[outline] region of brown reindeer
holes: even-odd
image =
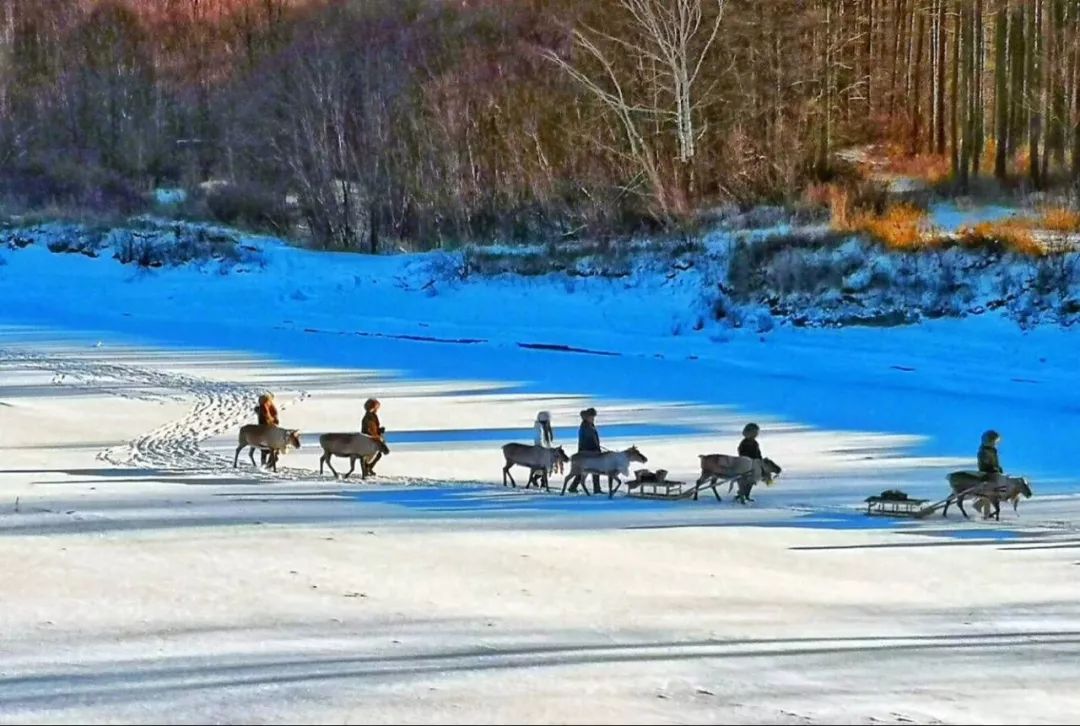
[[[521,466],[529,469],[530,473],[526,488],[530,487],[535,483],[538,487],[549,488],[548,477],[554,467],[570,461],[562,447],[550,448],[538,445],[531,445],[516,443],[508,443],[502,447],[505,463],[503,470],[503,483],[506,487],[508,482],[516,488],[516,483],[510,471],[513,466]]]
[[[586,452],[579,452],[573,455],[570,460],[570,472],[566,475],[563,485],[563,495],[566,491],[568,483],[575,481],[574,486],[581,485],[588,492],[584,485],[585,475],[590,474],[607,475],[609,484],[609,499],[621,483],[619,475],[628,477],[630,464],[635,462],[640,463],[647,463],[647,459],[634,445],[624,451]]]
[[[245,447],[249,447],[249,456],[253,466],[258,467],[254,458],[254,449],[266,450],[270,452],[267,464],[273,471],[277,472],[277,462],[280,454],[284,452],[290,447],[299,449],[301,445],[298,430],[289,430],[274,426],[267,426],[255,424],[249,424],[242,427],[239,432],[239,444],[234,455],[234,468],[238,467],[238,458],[241,452]]]
[[[1021,497],[1026,498],[1032,497],[1032,491],[1025,477],[1014,477],[999,475],[989,479],[982,473],[965,471],[959,471],[948,474],[947,479],[953,492],[947,500],[943,509],[943,516],[947,516],[948,507],[955,501],[965,519],[969,517],[963,505],[964,498],[976,499],[976,508],[983,512],[985,518],[1000,521],[1000,502],[1005,501],[1012,501],[1014,512],[1018,514],[1018,504]]]

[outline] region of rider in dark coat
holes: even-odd
[[[743,430],[743,438],[738,447],[738,456],[750,459],[752,463],[752,471],[740,479],[737,500],[741,502],[753,501],[750,496],[753,486],[763,477],[763,456],[757,439],[760,429],[756,423],[748,423]]]
[[[601,453],[600,439],[595,424],[595,419],[597,412],[595,408],[591,407],[581,411],[582,422],[579,428],[578,445],[578,453]],[[594,493],[600,494],[602,491],[600,485],[600,479],[598,474],[592,474]],[[579,482],[576,480],[570,483],[569,491],[576,491]]]
[[[981,444],[977,454],[978,468],[979,472],[986,474],[1003,474],[1003,469],[1000,463],[997,447],[1001,437],[995,430],[988,430],[982,435]]]

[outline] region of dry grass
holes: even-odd
[[[883,147],[883,170],[891,174],[895,174],[922,180],[930,184],[935,184],[945,181],[950,177],[952,172],[950,158],[945,155],[923,153],[912,155],[900,144],[888,144]]]
[[[937,245],[939,237],[930,229],[927,212],[910,204],[892,204],[881,215],[865,214],[854,215],[845,227],[833,227],[841,231],[852,231],[866,234],[891,249],[907,251],[925,249]]]
[[[920,154],[913,156],[908,156],[890,160],[885,169],[892,173],[923,180],[931,184],[936,184],[946,180],[952,175],[951,164],[949,157],[933,154]]]
[[[1035,223],[1038,228],[1049,231],[1065,233],[1075,233],[1080,232],[1080,211],[1063,207],[1046,207],[1039,210],[1039,216]]]
[[[834,217],[834,227],[837,231],[863,233],[891,250],[908,252],[934,249],[950,242],[949,238],[933,228],[925,211],[909,204],[895,204],[889,206],[884,214],[878,215],[859,213],[852,216],[845,226],[838,226]],[[981,223],[958,230],[957,238],[962,245],[973,248],[1004,249],[1026,256],[1041,257],[1049,254],[1049,250],[1036,236],[1036,230],[1047,228],[1041,221],[1024,218],[1016,218],[999,221]],[[1062,224],[1080,221],[1064,215],[1060,217]]]
[[[1047,252],[1046,247],[1034,236],[1031,220],[1018,218],[994,222],[985,222],[961,229],[958,234],[961,243],[966,246],[983,248],[1000,246],[1019,254],[1035,257],[1044,256]]]

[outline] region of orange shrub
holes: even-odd
[[[922,180],[932,184],[947,180],[952,173],[951,162],[948,156],[928,153],[910,154],[906,146],[896,143],[890,143],[879,147],[883,163],[883,170],[891,174],[900,175]]]
[[[868,214],[857,215],[851,222],[848,229],[864,233],[891,249],[904,250],[913,250],[922,249],[936,244],[937,238],[930,233],[926,211],[909,204],[893,204],[886,209],[885,213],[879,216]]]
[[[907,156],[891,159],[886,167],[889,172],[923,180],[931,184],[940,182],[949,178],[951,174],[951,163],[949,157],[933,154],[919,154],[912,156]]]
[[[1040,216],[1035,224],[1040,228],[1050,231],[1067,233],[1080,232],[1080,211],[1062,207],[1052,208],[1048,207],[1040,209]]]
[[[998,222],[984,222],[959,230],[959,237],[962,244],[973,247],[993,246],[999,244],[1016,253],[1036,257],[1045,256],[1046,250],[1043,244],[1036,239],[1031,229],[1030,220],[1020,219],[1010,219]]]

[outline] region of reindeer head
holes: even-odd
[[[1030,498],[1032,495],[1032,491],[1025,477],[1019,477],[1016,481],[1017,488],[1020,494],[1025,498]]]
[[[767,486],[771,486],[774,482],[775,478],[782,473],[782,468],[769,458],[765,458],[762,463],[763,477],[764,481]]]
[[[562,446],[558,446],[554,451],[555,460],[555,464],[562,465],[570,461],[570,457],[566,453]]]
[[[631,446],[627,451],[627,453],[631,462],[647,463],[647,458],[638,450],[636,446]]]
[[[390,451],[388,447],[385,442],[380,440],[376,440],[376,443],[379,450],[383,455],[389,455]]]
[[[299,430],[287,430],[286,435],[286,439],[287,445],[297,449],[301,448],[300,435]]]

